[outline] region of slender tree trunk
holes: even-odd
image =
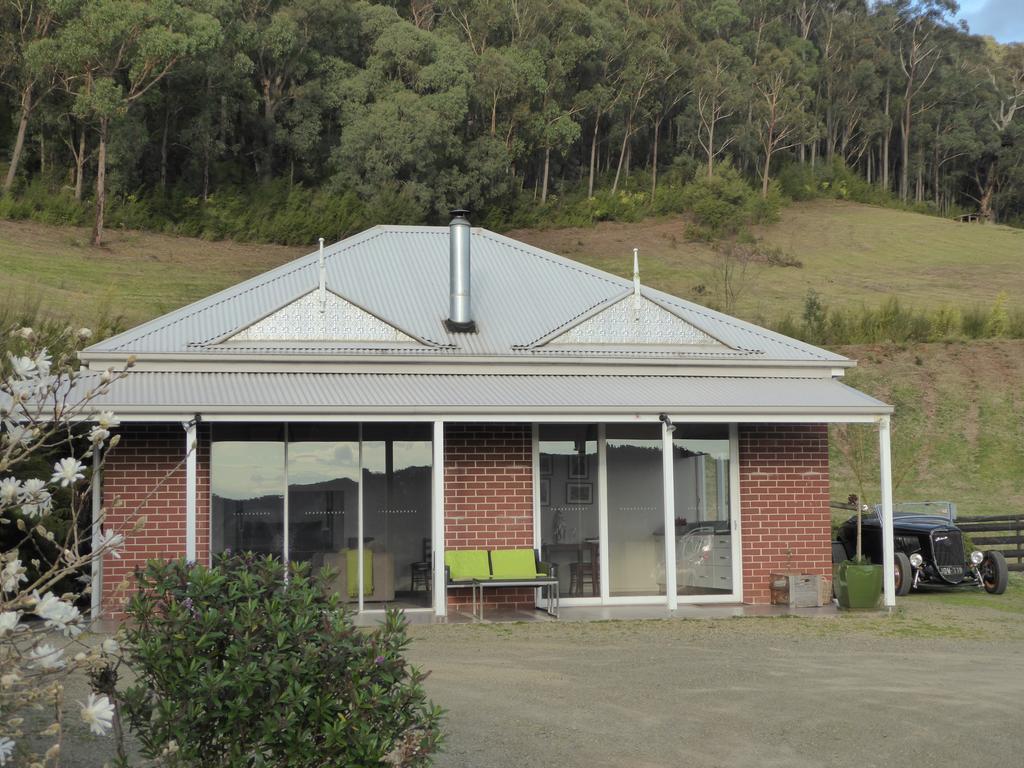
[[[264,180],[270,180],[272,169],[273,137],[274,128],[273,127],[274,111],[270,91],[270,80],[265,78],[263,82],[264,117],[264,133],[265,149],[264,153],[265,157],[261,172]]]
[[[168,141],[170,114],[170,110],[165,105],[165,112],[161,139],[160,160],[160,169],[159,188],[162,194],[166,192],[167,180],[168,150]]]
[[[613,184],[612,191],[614,194],[617,190],[627,153],[632,127],[632,115],[626,122],[626,128],[620,150],[620,154],[615,177]]]
[[[769,172],[772,152],[767,149],[764,160],[764,166],[762,176],[762,197],[767,198],[769,187]]]
[[[651,171],[652,180],[651,185],[651,199],[653,200],[656,192],[657,184],[659,137],[661,119],[655,120],[653,143]]]
[[[937,144],[933,149],[932,169],[933,175],[932,181],[934,201],[937,208],[940,206],[940,168]]]
[[[75,186],[74,193],[76,201],[81,201],[84,187],[83,181],[86,151],[86,127],[82,125],[79,132],[78,151],[75,160],[76,165],[75,170]]]
[[[41,130],[39,134],[40,164],[40,176],[45,178],[46,172],[46,155],[45,134]]]
[[[881,179],[882,187],[886,192],[890,192],[889,173],[889,151],[891,130],[890,113],[890,85],[887,80],[885,88],[884,111],[885,120],[882,141],[881,170]]]
[[[593,130],[590,154],[589,179],[588,182],[588,197],[593,197],[594,191],[595,169],[597,158],[597,149],[600,115],[598,114],[595,118],[594,130]]]
[[[910,141],[911,117],[911,105],[908,103],[904,105],[904,112],[901,121],[901,163],[900,186],[900,199],[904,202],[908,201],[909,193],[909,163]]]
[[[18,128],[9,166],[5,179],[3,189],[4,194],[9,194],[12,188],[23,150],[30,115],[32,108],[32,88],[30,84],[23,92],[22,96]]]
[[[866,166],[866,180],[869,186],[872,182],[872,177],[873,155],[871,149],[869,148],[867,153]]]
[[[811,170],[813,174],[816,166],[816,162],[818,151],[818,146],[816,141],[811,143],[810,160]]]
[[[548,192],[548,188],[550,164],[550,147],[546,147],[545,150],[543,172],[543,177],[541,197],[541,203],[542,205],[546,203]]]
[[[712,119],[708,124],[708,138],[707,161],[707,175],[709,179],[713,176],[714,154],[714,139],[716,120]]]
[[[95,213],[94,225],[92,235],[92,245],[99,247],[102,243],[106,195],[105,184],[105,171],[107,140],[108,118],[102,117],[99,124],[99,141],[97,153],[97,167]]]

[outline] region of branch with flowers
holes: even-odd
[[[65,350],[54,358],[30,327],[13,331],[6,360],[0,360],[0,628],[0,762],[0,768],[17,762],[35,766],[59,766],[61,757],[65,681],[75,672],[95,672],[116,662],[119,646],[112,638],[98,644],[85,642],[93,565],[105,556],[118,557],[128,530],[110,530],[105,524],[106,510],[91,508],[91,483],[107,451],[117,445],[119,438],[111,433],[115,415],[98,411],[97,402],[131,366],[99,372],[79,371],[75,352],[92,334],[86,329],[67,329],[52,347]],[[78,703],[78,715],[93,735],[106,735],[118,725],[115,704],[107,694],[93,693]],[[125,516],[133,529],[143,523],[137,512]],[[38,711],[52,713],[41,723]]]

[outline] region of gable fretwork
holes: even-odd
[[[597,345],[676,345],[724,347],[721,342],[639,293],[633,293],[583,321],[551,340],[548,344]]]
[[[228,342],[301,341],[372,342],[417,342],[413,338],[386,322],[332,292],[314,290],[224,340]]]

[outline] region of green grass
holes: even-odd
[[[945,304],[990,306],[1000,292],[1009,294],[1011,307],[1021,308],[1024,294],[1024,231],[998,226],[963,225],[933,217],[851,203],[818,201],[786,207],[779,223],[760,228],[757,236],[803,262],[803,268],[751,265],[737,313],[755,320],[800,313],[807,290],[813,287],[832,305],[879,305],[896,291],[904,302],[932,308]],[[897,406],[893,435],[898,499],[947,499],[957,502],[963,516],[1024,511],[1024,341],[1002,341],[849,347],[838,350],[861,361],[846,381]],[[91,325],[99,315],[120,316],[122,327],[142,322],[301,255],[311,248],[209,241],[112,229],[104,249],[89,248],[86,229],[0,220],[0,275],[8,302],[39,303],[47,313]],[[518,231],[510,235],[625,276],[631,271],[631,248],[640,247],[643,282],[682,296],[693,296],[694,285],[715,286],[711,246],[686,241],[684,218],[674,217],[629,224],[610,223],[584,229]],[[858,490],[850,462],[834,449],[832,495],[839,500]],[[866,458],[867,496],[877,492],[877,457]],[[864,438],[871,446],[877,442],[873,431]]]
[[[122,325],[131,326],[201,298],[312,250],[313,246],[306,248],[216,242],[131,231],[111,231],[103,249],[90,248],[87,229],[0,220],[0,273],[5,299],[13,304],[39,304],[47,314],[67,318],[75,323],[91,325],[101,313],[123,317]]]
[[[1024,230],[1001,226],[968,225],[920,214],[837,201],[816,201],[792,205],[782,210],[780,222],[755,228],[754,234],[765,243],[802,262],[802,267],[779,267],[755,262],[748,269],[736,307],[737,314],[751,320],[775,322],[788,313],[799,316],[808,291],[813,288],[829,306],[878,306],[891,296],[898,296],[903,304],[920,308],[991,306],[1000,292],[1009,294],[1011,308],[1024,307]],[[685,219],[673,217],[634,224],[602,223],[593,228],[514,231],[509,235],[623,276],[631,275],[633,246],[640,249],[642,281],[673,294],[702,301],[716,300],[716,258],[710,245],[687,241]],[[693,290],[701,284],[707,292],[703,298]]]

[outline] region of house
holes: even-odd
[[[842,422],[875,423],[880,431],[884,504],[889,508],[889,406],[841,383],[850,359],[647,287],[640,282],[635,254],[632,282],[472,225],[459,210],[448,227],[378,226],[315,252],[87,348],[80,359],[92,371],[136,363],[96,406],[116,412],[122,441],[107,454],[101,485],[108,526],[125,527],[127,511],[141,505],[146,526],[129,534],[121,559],[106,558],[97,595],[107,616],[119,615],[126,578],[147,558],[184,556],[202,562],[223,549],[248,550],[336,566],[339,592],[362,612],[393,605],[443,616],[469,600],[468,590],[445,590],[444,553],[449,550],[532,547],[558,566],[564,605],[610,605],[769,602],[769,572],[782,568],[831,575],[828,424]],[[533,590],[493,590],[487,601],[532,605]],[[891,561],[885,601],[894,604]]]

